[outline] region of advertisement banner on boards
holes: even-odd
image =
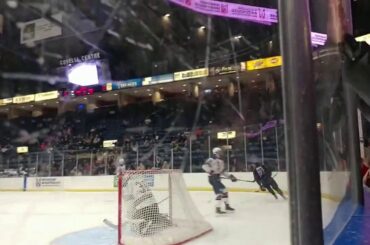
[[[20,39],[21,37],[20,43],[23,44],[30,42],[38,41],[41,40],[62,35],[62,30],[61,26],[54,23],[44,18],[39,18],[41,19],[36,19],[28,22],[22,23],[21,32]],[[53,19],[58,22],[62,22],[62,13],[60,13],[52,16]]]
[[[207,77],[209,74],[209,69],[207,68],[200,68],[202,69],[197,69],[185,71],[178,72],[174,73],[174,80],[177,81],[190,79],[203,77]]]
[[[62,187],[62,183],[61,179],[54,177],[37,177],[35,181],[35,187],[38,188],[56,187]]]
[[[144,182],[150,187],[154,187],[155,182],[155,178],[153,174],[144,174],[142,181],[146,181]],[[113,179],[113,187],[117,188],[118,186],[118,177],[116,174]]]

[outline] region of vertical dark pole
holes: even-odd
[[[347,137],[348,156],[348,160],[350,164],[351,168],[352,190],[352,199],[354,203],[364,205],[364,199],[362,183],[362,177],[360,171],[361,157],[360,148],[360,144],[358,123],[363,123],[358,121],[357,109],[358,107],[358,99],[354,91],[349,84],[344,81],[344,98],[346,106]],[[349,34],[353,34],[352,16],[351,1],[347,0],[343,2],[346,27]]]
[[[280,30],[281,47],[283,59],[283,90],[285,117],[286,148],[288,161],[288,173],[290,201],[291,240],[291,244],[296,245],[323,245],[320,185],[318,146],[316,131],[314,86],[312,64],[312,54],[310,36],[311,26],[310,28],[309,5],[309,0],[279,0]]]
[[[349,160],[351,174],[352,186],[351,184],[352,192],[352,199],[355,204],[363,205],[364,201],[362,186],[362,179],[360,171],[361,158],[360,154],[358,122],[357,107],[357,99],[356,95],[348,83],[345,83],[344,88],[344,96],[346,107],[347,136],[348,162]]]

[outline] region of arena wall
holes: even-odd
[[[71,177],[28,177],[26,182],[25,191],[87,191],[91,192],[104,191],[115,191],[114,182],[114,176],[75,176]],[[321,172],[321,187],[322,195],[324,198],[339,202],[345,194],[347,186],[349,182],[349,172]],[[206,174],[202,173],[185,173],[183,176],[189,191],[211,191]],[[0,191],[24,191],[24,178],[0,178]],[[239,181],[234,183],[228,180],[223,180],[231,192],[259,192],[258,184]],[[287,173],[285,172],[278,172],[273,174],[280,187],[285,191],[288,192]],[[233,173],[237,178],[245,180],[253,180],[253,177],[251,173]],[[160,186],[160,183],[155,184]]]

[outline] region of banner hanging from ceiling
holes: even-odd
[[[196,12],[212,15],[251,21],[256,22],[261,24],[270,25],[273,23],[278,23],[278,13],[277,9],[267,8],[252,6],[247,5],[224,2],[209,0],[168,0],[171,2],[178,5],[192,10]],[[312,32],[311,35],[313,45],[324,45],[327,39],[327,35],[319,33]]]
[[[277,11],[276,9],[266,8],[232,3],[216,1],[208,0],[169,0],[172,2],[192,10],[198,12],[211,15],[223,16],[224,17],[241,19],[263,23],[267,24],[274,23],[278,23]]]
[[[54,23],[49,20],[44,18],[39,18],[41,19],[36,19],[28,22],[22,23],[20,39],[21,44],[37,41],[45,39],[62,35],[62,30],[61,26]],[[62,22],[62,14],[60,13],[52,16],[52,17],[55,21],[56,22]]]

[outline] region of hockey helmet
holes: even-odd
[[[215,155],[221,155],[222,153],[222,149],[218,147],[216,147],[212,149],[212,153]]]

